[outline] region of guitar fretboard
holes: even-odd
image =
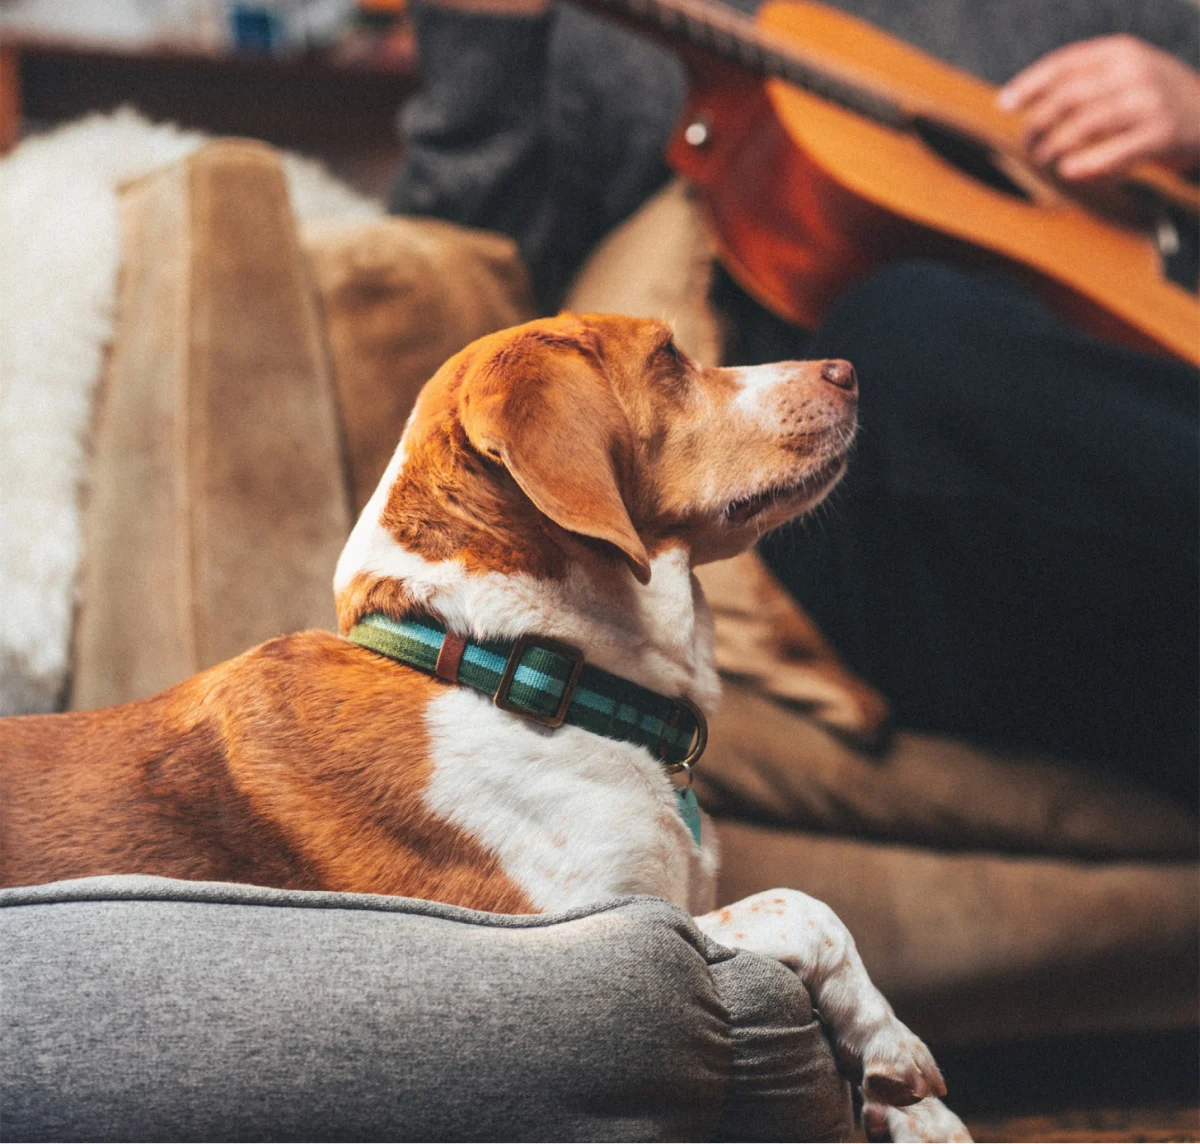
[[[781,39],[758,27],[750,17],[710,0],[581,0],[587,7],[607,11],[654,28],[670,38],[677,39],[718,56],[754,74],[781,78],[836,104],[885,125],[901,129],[906,123],[906,115],[893,100],[805,59]]]

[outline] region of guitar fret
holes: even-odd
[[[905,126],[907,118],[900,107],[884,97],[866,91],[838,78],[813,68],[790,57],[776,57],[780,70],[771,69],[773,73],[837,105],[860,114],[887,126],[899,129]]]

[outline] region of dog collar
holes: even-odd
[[[496,706],[531,721],[552,728],[568,724],[608,738],[645,747],[673,773],[689,769],[698,761],[707,743],[707,726],[702,712],[686,699],[670,698],[586,663],[582,651],[557,641],[528,635],[515,640],[471,640],[447,631],[444,625],[431,618],[395,620],[377,612],[363,617],[348,634],[350,640],[370,650],[435,677],[491,695]]]

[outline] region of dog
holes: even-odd
[[[900,1139],[969,1139],[961,1123],[937,1099],[946,1089],[931,1055],[870,982],[848,931],[828,907],[794,890],[774,890],[716,910],[713,834],[683,783],[704,744],[705,718],[719,698],[710,618],[692,566],[744,552],[763,533],[817,506],[843,475],[856,428],[857,378],[846,361],[792,362],[742,369],[702,369],[680,350],[665,323],[614,316],[562,314],[482,338],[449,360],[423,388],[385,475],[353,529],[334,574],[340,635],[311,631],[272,640],[148,699],[100,711],[0,720],[2,774],[0,884],[15,885],[115,872],[411,896],[503,913],[564,910],[620,894],[655,894],[690,910],[701,930],[719,942],[758,951],[792,966],[808,987],[848,1072],[861,1078],[868,1122]]]

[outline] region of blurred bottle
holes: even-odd
[[[229,7],[228,23],[232,49],[243,53],[269,55],[283,54],[289,49],[285,5],[281,2],[273,3],[268,0],[252,3],[232,2]]]

